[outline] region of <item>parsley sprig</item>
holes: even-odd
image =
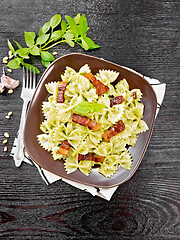
[[[100,46],[94,43],[94,41],[87,36],[87,32],[89,29],[88,25],[87,20],[84,14],[78,14],[73,18],[67,14],[65,17],[66,21],[62,19],[60,14],[56,14],[47,22],[40,28],[38,36],[37,37],[35,32],[24,32],[24,36],[27,47],[22,47],[18,42],[14,41],[18,48],[16,51],[12,44],[8,38],[8,44],[9,48],[12,52],[14,58],[8,62],[7,67],[14,69],[20,68],[24,66],[29,69],[31,68],[32,72],[35,68],[35,70],[38,75],[39,71],[37,68],[26,62],[26,60],[30,59],[31,55],[40,57],[42,63],[45,67],[49,66],[51,62],[55,60],[54,56],[47,50],[61,43],[66,43],[73,47],[74,47],[75,43],[79,44],[83,49],[87,51],[87,50],[99,48]]]

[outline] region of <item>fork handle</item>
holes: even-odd
[[[16,163],[16,166],[19,167],[24,158],[24,151],[23,153],[24,148],[23,137],[23,133],[25,122],[26,113],[27,107],[29,100],[24,100],[22,111],[20,123],[17,140],[17,145],[16,152],[14,154],[14,159]]]

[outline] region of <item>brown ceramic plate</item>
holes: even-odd
[[[24,143],[27,151],[31,158],[40,166],[47,170],[64,178],[96,187],[111,187],[119,185],[130,179],[137,169],[144,155],[151,137],[155,116],[157,102],[155,93],[149,83],[141,76],[118,65],[108,61],[94,57],[76,53],[72,53],[59,58],[50,65],[43,74],[34,94],[32,101],[31,101],[27,115],[24,133]],[[108,69],[120,72],[119,79],[120,80],[124,78],[128,81],[131,89],[136,88],[141,89],[142,93],[143,93],[142,102],[145,106],[144,114],[143,118],[149,127],[149,130],[139,135],[135,147],[130,148],[130,152],[132,156],[133,162],[131,172],[120,167],[118,171],[109,179],[107,179],[102,175],[98,173],[98,169],[94,168],[89,176],[86,176],[78,170],[72,174],[67,174],[64,167],[63,162],[58,160],[54,161],[50,153],[44,150],[39,144],[37,140],[37,135],[41,133],[40,124],[43,120],[43,116],[41,110],[42,102],[46,99],[48,94],[45,87],[48,82],[61,80],[61,74],[64,73],[66,66],[72,67],[73,69],[77,70],[85,64],[88,64],[95,75],[100,69]]]

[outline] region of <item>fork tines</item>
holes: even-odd
[[[27,68],[25,69],[24,65],[23,67],[23,86],[24,88],[28,88],[35,89],[36,85],[36,78],[35,67],[32,72],[31,67],[29,69]]]

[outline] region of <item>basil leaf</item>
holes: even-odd
[[[29,49],[29,53],[35,56],[41,55],[40,54],[40,52],[38,47],[34,45],[34,46]]]
[[[50,22],[47,22],[42,26],[41,31],[42,35],[46,33],[47,33],[50,28]]]
[[[73,41],[69,39],[66,39],[66,43],[68,43],[71,47],[75,47],[73,46],[75,45]]]
[[[53,16],[50,20],[50,25],[53,30],[58,24],[59,26],[59,24],[61,21],[61,15],[59,14],[57,14]]]
[[[82,43],[83,48],[86,50],[99,48],[100,46],[94,43],[93,40],[88,37],[81,37]]]
[[[81,115],[88,113],[90,109],[90,103],[86,101],[84,101],[80,102],[78,105],[77,104],[73,110],[74,112],[78,114],[83,114]]]
[[[77,33],[77,26],[75,21],[74,18],[71,17],[67,15],[65,17],[69,25],[72,32],[76,35]]]
[[[39,30],[39,37],[43,35],[42,28],[42,26]]]
[[[82,114],[82,115],[87,113],[94,112],[101,112],[102,110],[105,106],[103,104],[97,103],[90,103],[86,101],[84,101],[80,102],[78,105],[77,104],[73,110],[74,112],[78,114]]]
[[[30,47],[34,45],[34,40],[36,35],[35,32],[24,32],[25,41],[27,46]]]
[[[56,30],[58,31],[53,32],[51,36],[51,38],[53,41],[57,41],[58,40],[62,37],[63,33],[61,30]]]
[[[37,38],[36,43],[36,45],[41,45],[45,43],[48,39],[50,35],[51,34],[45,34]]]
[[[67,27],[67,23],[63,20],[61,22],[61,28],[63,33],[66,31]]]
[[[23,48],[22,47],[19,43],[14,40],[14,41],[19,48]]]
[[[69,40],[74,38],[74,34],[71,32],[67,32],[64,34],[64,38],[67,40]]]
[[[79,12],[74,18],[76,24],[79,24],[80,17],[81,17]]]
[[[85,40],[83,39],[85,38],[81,38],[82,43],[82,47],[87,51],[89,48],[89,47]]]
[[[95,103],[91,104],[90,112],[101,112],[102,110],[105,106],[102,104],[98,103]]]
[[[41,60],[42,64],[46,67],[48,67],[49,66],[51,62],[50,61],[46,61],[42,59]]]
[[[53,55],[52,55],[47,51],[41,51],[41,58],[46,61],[54,61],[55,59]]]
[[[34,68],[35,70],[36,75],[37,74],[41,72],[37,69],[37,68],[30,64],[24,63],[23,66],[29,69],[28,70],[32,69],[31,70],[31,72],[34,72]]]
[[[81,35],[83,35],[87,32],[88,28],[87,20],[85,16],[85,14],[84,14],[80,17],[79,24]]]
[[[17,54],[21,57],[27,59],[29,59],[29,55],[28,57],[29,52],[29,48],[21,48],[17,50],[16,50],[15,54]]]
[[[9,40],[8,38],[8,44],[9,48],[12,52],[14,55],[15,50],[10,41]]]
[[[12,59],[14,60],[10,60],[6,66],[12,69],[22,68],[21,67],[19,61],[16,59]]]

